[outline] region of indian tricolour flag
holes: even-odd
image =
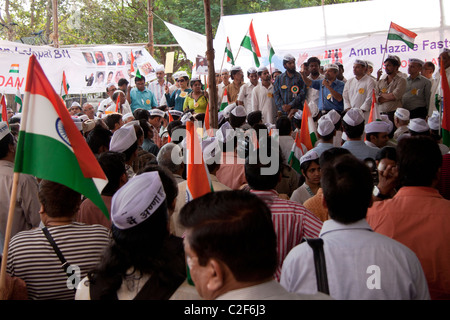
[[[409,48],[413,49],[414,45],[414,41],[417,36],[417,34],[392,22],[391,22],[389,31],[388,32],[388,39],[391,40],[399,40],[404,42]]]
[[[211,180],[206,164],[203,158],[203,154],[195,123],[192,121],[186,121],[186,146],[187,154],[186,161],[187,159],[186,168],[186,202],[187,202],[213,191]]]
[[[10,68],[9,73],[19,73],[19,64],[11,64]]]
[[[273,63],[272,62],[272,58],[275,54],[274,50],[269,40],[269,36],[267,34],[267,44],[269,55],[269,64]]]
[[[317,143],[316,127],[310,110],[308,105],[306,101],[305,101],[303,110],[301,127],[300,134],[300,142],[305,145],[308,151],[314,148],[316,141]]]
[[[288,164],[296,171],[300,174],[301,174],[300,163],[300,159],[306,152],[305,148],[304,147],[301,142],[300,136],[300,132],[298,131],[297,131],[294,143],[293,144],[290,155],[288,159]]]
[[[219,111],[223,111],[228,105],[228,99],[227,90],[228,89],[224,88],[224,93],[223,91],[222,99]]]
[[[442,143],[450,147],[450,88],[443,61],[442,58],[440,62],[441,85],[443,98],[442,101],[442,122],[441,126],[442,130]]]
[[[17,82],[17,90],[15,96],[15,100],[16,104],[20,105],[19,109],[18,109],[19,111],[17,112],[21,113],[22,111],[22,106],[23,106],[20,90],[19,84]]]
[[[252,22],[251,21],[248,33],[245,36],[241,43],[241,46],[251,51],[253,54],[254,59],[256,67],[260,67],[259,59],[257,58],[261,57],[261,55],[257,41]]]
[[[226,48],[225,46],[225,51],[227,58],[227,62],[232,64],[233,65],[235,64],[233,54],[232,54],[230,42],[228,37],[227,36]]]
[[[88,198],[109,218],[108,210],[101,197],[101,192],[108,182],[106,177],[97,160],[73,121],[62,99],[56,92],[48,80],[36,58],[33,54],[29,60],[23,110],[16,153],[14,171],[18,173],[30,174],[39,178],[62,184],[78,192]]]
[[[377,107],[376,100],[375,89],[373,89],[372,92],[372,101],[371,108],[368,120],[367,124],[374,121],[381,120],[380,114]]]

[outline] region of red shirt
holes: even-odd
[[[402,187],[392,199],[375,202],[367,214],[367,221],[374,231],[390,237],[409,247],[416,254],[420,261],[428,283],[431,299],[450,299],[450,201],[443,198],[436,189],[429,187]]]
[[[278,264],[276,272],[274,276],[277,281],[280,279],[282,263],[291,249],[301,243],[302,238],[315,238],[319,236],[323,223],[312,213],[299,203],[289,200],[281,199],[275,190],[262,191],[256,190],[251,190],[251,192],[261,198],[267,204],[271,211],[272,215],[272,219],[277,237],[277,242]]]

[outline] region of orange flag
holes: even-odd
[[[9,125],[7,116],[7,108],[5,99],[5,95],[3,94],[1,98],[1,103],[0,101],[2,108],[2,113],[1,111],[2,120],[3,122],[7,122],[9,128]]]
[[[186,134],[187,164],[186,163],[187,170],[186,181],[187,179],[186,194],[186,202],[188,202],[212,191],[210,176],[203,158],[203,154],[194,121],[186,121]]]
[[[376,102],[375,89],[373,89],[372,94],[372,101],[370,113],[368,121],[368,123],[373,122],[371,121],[381,120],[378,110],[378,109],[376,106]]]

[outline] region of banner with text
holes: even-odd
[[[135,60],[135,69],[139,68],[140,72],[148,81],[156,78],[155,69],[158,64],[155,59],[151,56],[144,46],[140,47],[132,46],[106,46],[63,48],[55,48],[48,46],[33,46],[14,42],[0,41],[0,93],[15,94],[18,86],[22,95],[25,89],[29,58],[33,53],[37,58],[52,85],[57,93],[62,93],[62,85],[63,71],[66,76],[66,81],[69,86],[68,94],[81,94],[101,92],[105,92],[107,83],[117,83],[119,79],[124,78],[129,81],[134,76],[130,74],[131,58],[132,53]]]

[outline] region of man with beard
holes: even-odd
[[[313,118],[316,117],[319,111],[318,105],[319,103],[319,90],[309,87],[307,89],[306,99],[311,112]],[[307,60],[308,70],[309,72],[308,79],[313,80],[322,80],[326,77],[320,73],[320,60],[316,57],[311,57]]]
[[[279,114],[293,116],[298,109],[303,110],[303,107],[306,96],[306,86],[299,72],[296,71],[295,66],[296,66],[295,59],[291,54],[286,54],[283,59],[283,67],[287,70],[276,78],[274,84],[274,97],[276,106]]]
[[[387,114],[390,120],[394,123],[394,114],[396,109],[402,106],[402,98],[405,92],[407,84],[406,79],[399,74],[399,69],[401,62],[399,57],[392,55],[388,55],[388,56],[384,63],[387,76],[383,78],[379,77],[380,80],[376,83],[375,90],[376,97],[380,114]],[[381,76],[382,68],[378,72],[378,76]]]

